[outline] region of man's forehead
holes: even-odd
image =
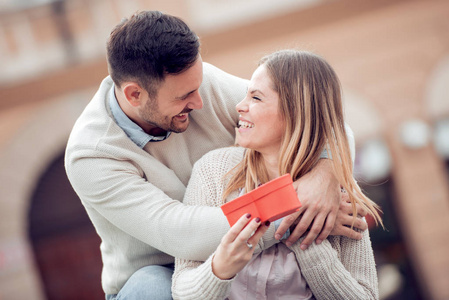
[[[197,90],[200,86],[202,82],[203,78],[203,73],[202,62],[197,60],[195,64],[191,67],[183,72],[178,74],[166,74],[165,78],[160,87],[159,92],[163,92],[171,94],[176,98],[180,98],[185,96]]]

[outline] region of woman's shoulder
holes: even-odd
[[[225,166],[229,166],[233,167],[241,161],[243,157],[245,149],[241,147],[231,146],[233,147],[228,147],[216,149],[209,152],[204,155],[195,165],[203,166],[206,165],[213,165],[216,167],[221,165]]]
[[[193,168],[192,173],[186,192],[184,199],[184,203],[191,205],[219,206],[224,203],[222,200],[222,193],[224,189],[224,177],[228,172],[230,170],[242,160],[244,152],[244,148],[236,147],[228,147],[214,150],[209,152],[196,162]]]
[[[208,178],[208,180],[214,180],[214,178],[222,179],[223,175],[225,174],[235,166],[242,160],[244,153],[245,149],[240,147],[227,147],[214,150],[207,153],[195,163],[192,172],[192,177]]]

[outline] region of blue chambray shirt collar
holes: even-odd
[[[171,132],[167,132],[166,136],[155,136],[148,134],[139,126],[130,119],[123,111],[119,105],[116,97],[114,92],[115,86],[113,85],[110,91],[109,104],[111,111],[116,123],[138,147],[143,148],[149,142],[153,142],[162,141],[166,139],[170,136]]]

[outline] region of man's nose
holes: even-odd
[[[188,105],[187,106],[188,108],[193,109],[201,109],[203,106],[203,102],[201,97],[198,91],[196,91],[194,95],[193,94]]]

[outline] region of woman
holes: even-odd
[[[374,203],[363,194],[352,176],[352,164],[343,117],[340,83],[333,69],[321,58],[311,53],[292,50],[284,50],[272,54],[262,59],[251,79],[246,97],[236,107],[240,115],[237,142],[240,147],[232,147],[213,151],[204,156],[195,166],[183,201],[191,205],[219,206],[279,176],[290,173],[294,181],[309,172],[318,161],[324,147],[332,154],[334,170],[343,190],[348,193],[356,219],[355,206],[359,204],[366,208],[377,222],[382,222]],[[368,232],[364,230],[362,240],[357,241],[338,236],[331,236],[320,244],[312,244],[305,252],[299,248],[301,240],[290,246],[280,243],[260,252],[259,240],[270,224],[261,224],[259,219],[250,220],[252,216],[244,215],[225,236],[214,254],[205,262],[176,259],[172,290],[174,299],[378,299],[376,268]]]

